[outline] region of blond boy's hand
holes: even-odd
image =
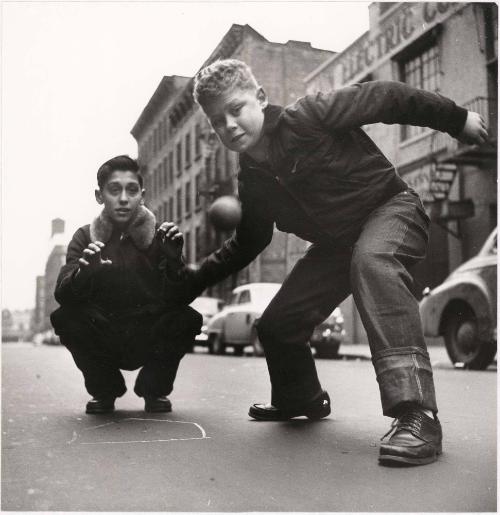
[[[480,114],[472,111],[468,111],[466,122],[462,131],[457,138],[460,142],[468,144],[481,144],[487,142],[488,134],[485,121]]]
[[[158,229],[158,234],[160,238],[161,246],[163,252],[168,259],[175,261],[180,261],[181,259],[184,240],[183,236],[178,227],[172,222],[164,222]]]
[[[90,243],[83,251],[83,254],[81,258],[79,258],[80,269],[79,271],[89,272],[93,272],[99,269],[104,266],[112,264],[112,261],[108,259],[103,259],[101,253],[101,249],[106,245],[99,241]]]

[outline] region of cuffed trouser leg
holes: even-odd
[[[203,320],[201,314],[188,306],[166,313],[151,327],[151,336],[152,342],[151,351],[137,377],[134,390],[139,397],[158,397],[168,395],[172,392],[174,383],[180,362],[185,353],[193,346],[195,336],[200,332]]]
[[[409,402],[417,404],[427,409],[437,412],[432,370],[422,330],[417,301],[412,292],[412,277],[407,269],[424,258],[427,244],[428,220],[419,199],[410,193],[404,192],[397,195],[371,214],[354,246],[351,267],[351,284],[354,298],[367,333],[380,390],[383,412],[386,416],[394,416],[398,410],[398,405]]]
[[[382,351],[373,356],[372,360],[376,373],[381,395],[383,414],[389,416],[398,416],[398,407],[402,404],[410,403],[420,405],[422,408],[437,412],[432,370],[428,352],[418,347],[403,347],[396,350]]]
[[[310,346],[308,342],[316,325],[322,322],[349,293],[349,275],[350,251],[333,253],[332,248],[312,246],[303,258],[299,260],[272,301],[262,315],[257,328],[258,334],[264,350],[270,376],[272,391],[271,403],[276,407],[284,409],[308,403],[322,392]]]

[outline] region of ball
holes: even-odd
[[[227,231],[235,229],[241,219],[241,207],[239,202],[234,196],[226,195],[218,198],[214,201],[208,210],[208,218],[217,231]]]

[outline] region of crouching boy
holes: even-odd
[[[70,351],[77,366],[83,374],[87,391],[93,397],[86,405],[86,413],[103,413],[113,411],[115,400],[127,391],[120,369],[133,370],[142,367],[137,377],[134,392],[145,399],[145,410],[149,412],[171,412],[171,404],[167,396],[171,393],[180,361],[188,349],[193,345],[195,335],[200,332],[202,316],[190,307],[176,302],[176,290],[182,285],[168,279],[169,270],[178,268],[182,252],[183,238],[177,226],[172,223],[157,224],[153,213],[144,206],[143,180],[136,161],[127,156],[118,156],[102,164],[97,173],[98,188],[95,192],[97,202],[103,206],[102,212],[93,222],[78,229],[68,247],[66,261],[60,272],[55,289],[55,297],[61,307],[52,313],[51,321],[64,346]]]

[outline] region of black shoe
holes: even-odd
[[[114,411],[115,407],[114,405],[115,401],[115,397],[109,397],[105,398],[93,398],[87,403],[86,408],[86,414],[97,414],[108,413]]]
[[[382,439],[393,432],[389,440],[381,445],[380,450],[379,461],[383,464],[396,464],[421,465],[431,463],[437,460],[438,455],[442,453],[442,431],[440,423],[436,415],[434,419],[425,414],[422,410],[417,407],[411,407],[403,412],[401,416],[394,420],[391,429]]]
[[[151,397],[147,396],[149,397],[145,397],[145,411],[151,413],[168,412],[172,412],[172,405],[170,400],[166,396],[156,397]]]
[[[296,408],[282,409],[277,408],[271,405],[255,404],[250,407],[249,412],[249,416],[257,420],[266,421],[285,421],[296,417],[305,416],[312,420],[318,420],[329,415],[331,412],[330,398],[327,392],[323,391],[316,399],[305,405]]]

